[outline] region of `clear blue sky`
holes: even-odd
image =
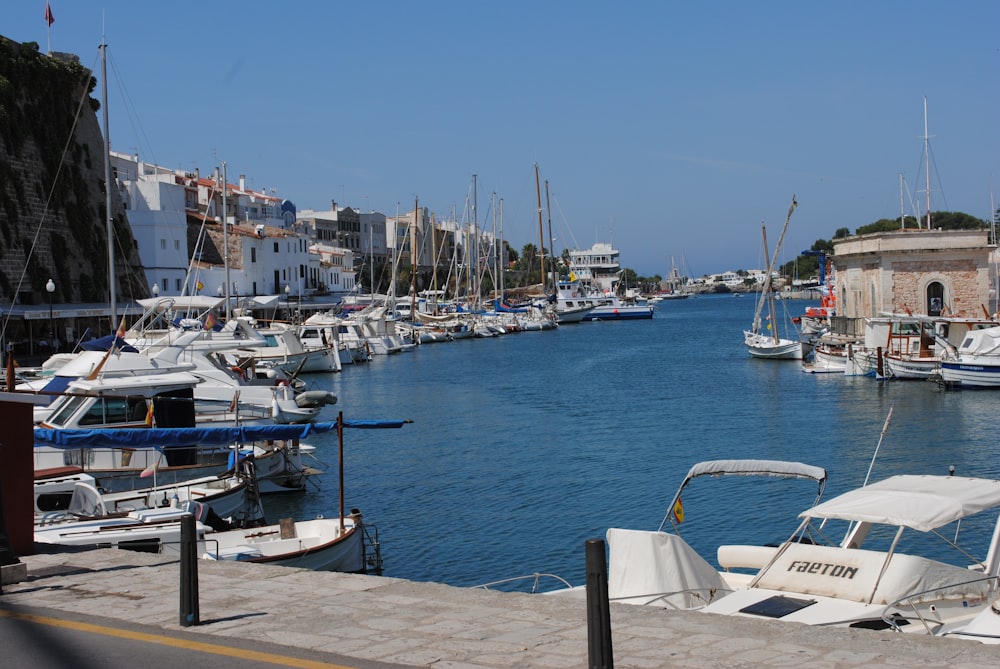
[[[928,99],[932,208],[989,217],[992,189],[1000,205],[1000,4],[997,0],[788,2],[534,2],[404,1],[370,2],[52,1],[51,49],[75,54],[99,76],[98,44],[107,36],[112,147],[168,167],[208,172],[225,160],[231,180],[244,173],[252,187],[272,189],[301,208],[329,209],[330,201],[391,214],[412,208],[415,198],[443,218],[456,208],[461,220],[474,173],[478,175],[479,220],[492,219],[491,192],[504,199],[504,235],[517,248],[538,240],[534,164],[549,183],[556,251],[611,240],[621,251],[622,263],[643,275],[666,274],[672,257],[694,274],[764,267],[759,225],[765,221],[772,249],[793,193],[799,201],[781,256],[785,260],[843,227],[854,228],[900,214],[900,172],[912,199],[924,204],[924,96]],[[45,2],[16,0],[6,5],[0,35],[47,49]]]

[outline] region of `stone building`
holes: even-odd
[[[991,255],[995,247],[988,245],[988,230],[901,230],[890,232],[868,234],[834,241],[833,263],[838,315],[848,318],[865,318],[887,313],[906,313],[940,316],[978,317],[995,311],[995,294],[991,279]]]

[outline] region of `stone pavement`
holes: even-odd
[[[179,562],[161,556],[106,549],[21,557],[28,570],[28,580],[4,587],[0,608],[36,607],[85,615],[94,623],[113,626],[118,620],[205,635],[205,640],[253,638],[276,644],[401,665],[454,669],[588,666],[587,615],[584,600],[461,588],[382,577],[310,571],[233,562],[198,561],[200,625],[182,628],[179,624]],[[845,669],[857,667],[907,667],[965,669],[1000,665],[1000,647],[959,640],[905,636],[897,633],[801,626],[787,623],[613,604],[611,610],[614,665],[618,668],[684,667],[691,668],[808,667],[812,669]]]

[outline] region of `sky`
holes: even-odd
[[[230,182],[245,174],[248,186],[291,201],[300,209],[329,210],[332,201],[364,211],[407,212],[418,202],[442,219],[472,220],[500,228],[514,249],[540,242],[535,166],[540,174],[545,245],[550,219],[556,252],[608,241],[621,251],[621,263],[643,276],[666,275],[674,265],[689,276],[763,267],[762,223],[772,252],[794,194],[798,203],[780,253],[782,263],[846,226],[849,230],[901,214],[924,213],[929,171],[931,211],[960,211],[987,220],[1000,199],[1000,55],[1000,1],[842,0],[837,2],[733,1],[423,1],[318,2],[50,0],[54,24],[46,26],[44,0],[6,2],[0,36],[75,55],[100,78],[99,44],[107,42],[111,147],[161,166],[206,174],[225,161]]]

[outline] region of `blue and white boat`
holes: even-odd
[[[556,312],[573,313],[583,307],[594,307],[584,314],[581,320],[608,320],[651,319],[653,315],[653,306],[643,301],[622,299],[618,294],[621,274],[619,251],[607,243],[597,243],[588,250],[569,250],[570,262],[568,277],[556,282]]]
[[[969,331],[958,348],[949,352],[940,364],[940,379],[947,385],[976,388],[1000,388],[1000,326]]]

